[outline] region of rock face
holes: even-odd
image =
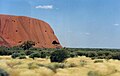
[[[16,46],[21,44],[25,41],[34,41],[35,43],[35,47],[44,48],[60,48],[62,47],[59,42],[57,38],[54,33],[54,32],[50,26],[50,25],[45,22],[44,21],[32,18],[23,16],[19,16],[5,15],[0,15],[0,46],[4,46],[11,47]]]

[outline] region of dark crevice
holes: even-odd
[[[14,22],[15,22],[15,20],[11,20]]]
[[[61,44],[55,40],[51,43],[55,45],[57,44]]]
[[[22,41],[21,40],[17,43],[21,43]]]
[[[18,30],[15,31],[18,32]]]

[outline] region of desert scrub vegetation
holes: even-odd
[[[52,49],[48,48],[50,49],[42,48],[35,48],[31,46],[33,46],[31,42],[30,48],[29,46],[29,49],[25,49],[20,46],[15,46],[10,48],[4,47],[6,46],[1,46],[0,49],[0,55],[12,55],[14,53],[26,53],[24,54],[28,56],[34,53],[39,53],[42,55],[39,57],[43,58],[47,58],[45,57],[50,58],[51,54],[55,51],[57,50],[68,51],[69,55],[69,57],[73,58],[71,57],[84,56],[89,57],[93,59],[107,59],[107,60],[111,59],[115,59],[120,60],[120,49],[104,49],[100,48],[102,49],[96,48],[64,48],[54,49],[50,48]],[[26,43],[28,43],[27,41]]]
[[[91,58],[83,56],[80,56],[72,58],[68,58],[61,63],[55,62],[51,62],[50,59],[44,58],[35,58],[34,60],[30,58],[29,58],[22,60],[18,58],[14,59],[13,59],[9,56],[0,56],[0,68],[4,70],[3,72],[3,74],[5,70],[5,74],[6,73],[10,76],[119,76],[120,74],[120,61],[118,60],[114,60],[112,59],[108,60],[102,59],[103,61],[102,63],[98,61],[99,62],[95,63],[93,62],[98,60],[99,59],[92,60]]]
[[[9,76],[9,74],[4,70],[0,68],[0,76]]]
[[[98,59],[93,62],[95,63],[103,63],[103,60],[99,59]]]
[[[10,56],[14,59],[17,58],[22,59],[26,59],[26,57],[25,53],[14,53]]]
[[[1,71],[6,73],[10,76],[120,76],[120,55],[120,49],[104,49],[86,48],[67,48],[53,49],[39,48],[29,47],[28,50],[18,46],[10,48],[8,48],[3,46],[1,47],[0,48],[0,68],[4,71]]]
[[[33,53],[29,55],[29,58],[35,59],[33,58],[37,57],[35,58],[40,58],[41,57],[40,53],[36,53],[38,52],[34,53]]]
[[[51,62],[62,62],[67,58],[69,57],[69,54],[67,50],[57,50],[53,52],[52,53],[50,57]]]
[[[14,53],[10,56],[14,59],[20,56],[20,53]]]

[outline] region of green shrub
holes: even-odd
[[[14,59],[17,58],[22,59],[26,59],[26,57],[25,53],[21,52],[23,53],[14,53],[10,56]]]
[[[40,53],[34,53],[30,54],[29,58],[35,59],[33,58],[37,57],[35,58],[40,58],[41,57]]]
[[[67,57],[68,59],[69,55],[68,51],[64,50],[57,50],[53,52],[50,57],[51,62],[63,62]]]
[[[96,57],[98,59],[104,59],[108,56],[103,56],[105,55]]]
[[[99,55],[95,52],[93,51],[89,51],[91,52],[88,52],[88,57],[97,57]]]
[[[0,76],[9,76],[9,74],[4,70],[0,68]]]
[[[19,55],[19,59],[26,59],[26,56],[25,55],[21,55],[20,57]]]
[[[88,56],[87,53],[88,52],[82,51],[78,51],[76,52],[78,56]]]
[[[34,53],[33,50],[26,50],[25,53],[26,55],[30,55],[30,54]]]
[[[70,53],[70,57],[72,58],[77,56],[77,54],[75,53]]]
[[[0,49],[0,55],[11,55],[13,53],[10,51],[8,50],[10,49],[4,46],[1,46]]]
[[[27,54],[23,53],[25,52],[21,52],[20,55],[22,55],[22,56]]]
[[[113,59],[117,59],[120,60],[120,53],[118,52],[114,53],[113,52],[112,57]]]
[[[13,50],[22,50],[24,49],[19,46],[14,46],[8,49]]]
[[[14,53],[10,56],[14,59],[20,56],[20,53]]]
[[[41,52],[41,58],[46,58],[47,54],[46,52]]]

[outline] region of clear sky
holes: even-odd
[[[63,46],[67,47],[90,48],[120,48],[120,0],[0,0],[0,14],[1,14],[20,15],[33,17],[38,19],[43,20],[51,25],[51,26],[55,32],[55,33]]]

